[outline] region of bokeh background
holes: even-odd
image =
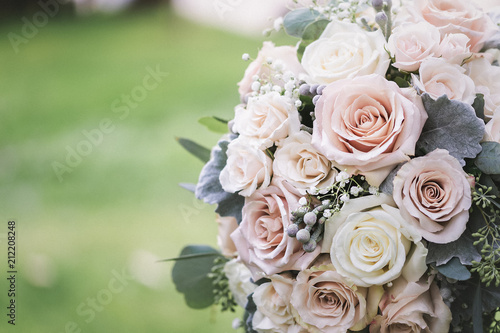
[[[212,13],[216,5],[226,4],[224,15],[211,14],[212,28],[178,16],[168,1],[141,1],[134,3],[110,1],[91,1],[7,0],[0,4],[0,295],[0,332],[231,332],[231,321],[241,314],[219,313],[217,309],[191,310],[185,304],[182,295],[176,292],[170,274],[173,263],[159,263],[159,259],[176,257],[185,244],[208,244],[216,247],[216,228],[214,208],[196,201],[192,194],[178,186],[179,182],[196,182],[202,163],[182,149],[175,141],[175,137],[188,137],[210,148],[219,137],[196,122],[200,117],[214,115],[229,120],[239,99],[236,85],[248,64],[240,59],[246,51],[254,57],[264,38],[259,24],[252,31],[222,30],[213,26],[224,26],[247,2],[240,0],[210,0]],[[16,326],[7,324],[7,223],[16,220]]]

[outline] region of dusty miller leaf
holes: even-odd
[[[212,150],[210,159],[206,165],[203,168],[200,174],[198,183],[195,192],[195,196],[199,199],[209,204],[218,204],[216,212],[222,216],[233,216],[237,219],[238,223],[241,222],[242,216],[242,212],[241,212],[244,202],[244,198],[238,194],[225,192],[222,187],[219,180],[219,175],[226,164],[227,158],[226,152],[231,138],[225,137],[219,141],[217,145]]]
[[[284,18],[283,24],[286,32],[288,35],[296,37],[301,38],[308,25],[317,20],[321,15],[318,11],[307,8],[301,8],[289,12]]]
[[[467,268],[461,264],[458,258],[454,257],[444,265],[436,266],[436,268],[439,272],[445,276],[456,280],[463,281],[468,280],[471,276],[471,274]]]
[[[480,119],[476,116],[475,111],[470,105],[457,101],[448,99],[444,94],[435,101],[427,94],[423,94],[422,99],[425,109],[428,113],[428,117],[417,145],[417,149],[428,153],[438,148],[445,149],[453,156],[458,159],[462,166],[466,166],[464,158],[475,158],[481,151],[481,145],[479,144],[483,137],[485,128],[484,121]]]
[[[471,265],[473,261],[481,261],[481,256],[477,250],[473,245],[474,240],[470,232],[466,230],[459,239],[451,243],[443,244],[428,243],[428,254],[426,260],[427,264],[434,263],[438,266],[446,264],[454,257],[458,258],[462,265]]]

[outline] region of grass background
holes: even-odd
[[[201,116],[214,115],[228,119],[233,116],[233,107],[239,102],[236,84],[241,78],[247,64],[241,60],[241,54],[247,52],[255,56],[264,38],[250,39],[192,24],[177,17],[167,7],[118,15],[80,18],[54,17],[15,52],[7,36],[12,32],[20,35],[23,23],[19,18],[0,24],[0,237],[1,246],[0,257],[0,332],[189,332],[231,332],[231,322],[238,314],[221,314],[215,309],[191,310],[184,303],[183,296],[176,292],[170,277],[171,263],[156,263],[155,259],[175,257],[187,243],[216,245],[216,226],[212,207],[197,202],[190,193],[176,186],[180,182],[196,182],[202,163],[184,151],[175,141],[176,136],[191,138],[209,147],[216,143],[218,137],[196,122]],[[17,270],[16,291],[17,314],[15,328],[7,324],[6,237],[8,219],[17,221],[16,266]],[[97,130],[102,119],[109,119],[113,130],[103,135],[101,144],[92,146],[90,153],[60,181],[53,169],[53,162],[65,163],[69,149],[76,149],[86,138],[82,131]],[[122,119],[113,110],[112,103],[142,84],[148,67],[168,72],[168,76]],[[109,299],[104,297],[116,272],[131,271],[134,277]],[[89,302],[97,297],[107,300],[92,317],[77,312],[79,305],[90,310]]]

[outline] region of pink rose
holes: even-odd
[[[441,35],[444,36],[450,33],[464,33],[470,40],[469,45],[472,52],[479,52],[484,44],[498,29],[489,16],[485,13],[470,0],[414,0],[415,14],[422,19],[439,28]]]
[[[430,276],[426,282],[424,277],[418,282],[407,282],[404,278],[400,278],[393,282],[393,286],[388,289],[385,294],[380,303],[381,315],[377,316],[370,327],[370,333],[413,332],[448,333],[452,316],[451,312],[444,302],[436,284],[432,282],[434,276]]]
[[[389,50],[396,60],[393,66],[404,71],[410,72],[418,70],[422,61],[430,57],[438,57],[440,54],[440,47],[441,37],[438,29],[427,22],[420,22],[418,23],[403,24],[395,28],[388,41],[388,46]]]
[[[376,74],[337,81],[327,86],[324,90],[316,105],[315,112],[316,118],[313,125],[312,145],[321,153],[334,162],[339,169],[347,169],[353,173],[358,172],[365,175],[370,185],[379,186],[394,166],[409,159],[415,152],[415,145],[419,137],[427,116],[419,96],[411,89],[401,89],[393,82],[388,81],[383,77]]]
[[[449,99],[456,100],[472,105],[476,97],[474,81],[465,74],[465,69],[458,65],[449,63],[442,58],[428,58],[422,62],[419,71],[419,76],[412,75],[414,85],[423,92],[427,93],[435,100],[445,94]]]
[[[236,250],[234,243],[230,237],[230,235],[238,226],[236,218],[231,216],[227,216],[223,217],[217,214],[216,220],[218,224],[218,231],[217,242],[222,254],[227,257],[231,257],[235,256]]]
[[[487,124],[485,128],[485,135],[484,140],[487,141],[494,141],[500,143],[500,107],[498,107],[494,113],[493,117]]]
[[[463,170],[459,162],[445,150],[437,149],[425,156],[413,159],[402,167],[398,172],[394,180],[393,198],[400,210],[403,217],[416,228],[423,237],[429,241],[436,243],[447,243],[457,240],[465,230],[469,216],[469,209],[471,205],[471,190],[467,175]]]
[[[298,207],[299,194],[292,186],[281,180],[275,178],[272,185],[263,190],[258,190],[251,196],[246,198],[242,213],[242,221],[238,228],[232,233],[231,237],[236,245],[241,260],[248,266],[256,281],[264,275],[268,276],[288,270],[304,270],[314,260],[320,251],[319,245],[314,252],[308,253],[304,251],[300,242],[294,238],[288,236],[286,229],[291,224],[290,220],[291,212]]]
[[[291,71],[297,78],[300,74],[305,72],[297,57],[297,51],[295,47],[287,46],[281,46],[277,47],[271,42],[264,42],[262,48],[259,52],[257,57],[248,67],[245,72],[243,79],[238,83],[240,96],[244,96],[252,91],[251,86],[255,75],[259,76],[262,80],[271,80],[276,85],[284,86],[283,82],[273,78],[274,71],[267,61],[270,58],[278,62],[284,72]]]
[[[335,271],[332,265],[324,264],[299,272],[291,294],[291,301],[297,322],[310,332],[343,333],[349,329],[360,330],[370,323],[377,311],[377,305],[382,293],[375,290],[369,294],[369,288],[358,287]],[[372,302],[366,301],[369,295],[373,298]]]

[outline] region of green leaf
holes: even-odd
[[[228,122],[216,117],[203,117],[198,120],[198,122],[206,127],[211,131],[216,133],[220,133],[224,134],[228,132],[227,122],[228,124]]]
[[[172,270],[172,278],[177,290],[184,294],[185,300],[188,306],[195,309],[200,309],[208,307],[214,303],[214,298],[212,281],[208,276],[214,264],[214,259],[221,256],[218,251],[209,246],[197,245],[188,245],[182,250],[179,258],[169,259],[167,260],[175,260],[176,262]]]
[[[322,16],[318,11],[306,8],[301,8],[289,12],[284,18],[283,24],[286,32],[288,34],[295,37],[302,38],[303,34],[306,29],[308,25],[317,20]]]
[[[479,282],[478,284],[475,293],[473,304],[472,315],[473,327],[474,333],[483,333],[482,306],[482,297],[481,286]]]
[[[500,174],[500,143],[496,142],[489,141],[481,143],[482,150],[477,157],[475,161],[475,165],[483,172],[487,174]]]
[[[484,95],[482,94],[476,94],[476,97],[472,105],[473,109],[474,108],[477,117],[484,120],[484,104],[485,106]]]
[[[466,230],[459,239],[453,242],[442,244],[428,243],[428,254],[426,260],[427,264],[432,263],[436,263],[436,265],[443,265],[450,261],[453,258],[458,258],[462,265],[471,265],[473,261],[481,261],[481,256],[477,250],[473,245],[474,240],[469,230]]]
[[[219,176],[222,170],[226,166],[227,156],[226,152],[231,138],[222,138],[213,149],[210,161],[204,166],[200,174],[198,183],[196,187],[195,196],[199,199],[209,204],[218,204],[216,212],[222,216],[234,216],[240,224],[242,217],[242,209],[244,202],[244,197],[234,193],[225,192],[220,183]]]
[[[193,193],[194,193],[196,188],[196,184],[186,183],[179,183],[178,185],[183,188]]]
[[[485,128],[484,121],[477,117],[474,110],[471,105],[463,103],[459,101],[448,99],[445,94],[434,101],[428,94],[423,94],[422,99],[428,118],[425,124],[418,142],[417,143],[417,150],[428,153],[438,148],[445,149],[460,162],[463,167],[465,164],[465,158],[475,158],[481,151],[481,145],[479,144],[483,137]]]
[[[302,40],[299,45],[297,53],[298,53],[299,61],[301,60],[306,47],[313,42],[319,38],[323,32],[330,21],[325,19],[319,19],[321,20],[314,21],[307,25],[302,35]]]
[[[210,157],[210,150],[202,146],[191,140],[183,138],[176,138],[180,145],[203,162],[205,163],[209,161]]]
[[[461,281],[468,280],[471,276],[471,274],[467,268],[461,264],[458,258],[454,257],[444,265],[436,266],[437,270],[446,277]]]

